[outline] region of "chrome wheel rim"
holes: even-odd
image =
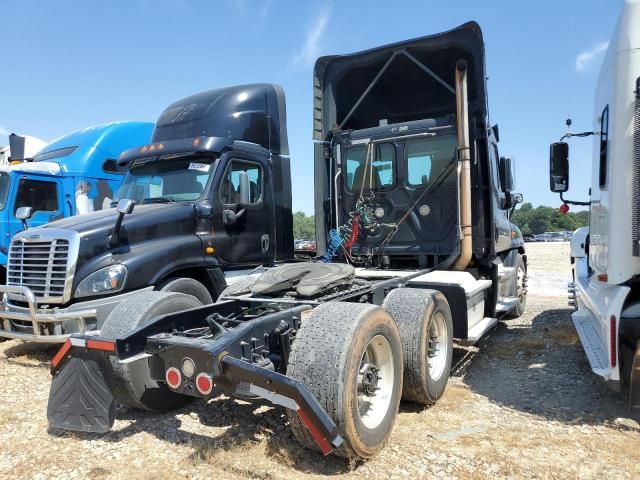
[[[431,379],[435,381],[439,380],[443,374],[447,361],[449,344],[447,327],[445,317],[441,312],[437,312],[432,318],[429,326],[428,349],[428,368]]]
[[[359,418],[367,429],[374,429],[381,424],[387,413],[391,402],[395,379],[394,361],[391,347],[389,342],[383,335],[376,335],[369,342],[361,358],[357,381],[357,405]]]
[[[517,297],[521,302],[525,295],[525,289],[524,285],[525,279],[525,274],[524,270],[520,267],[518,267],[517,272],[517,276],[516,291]]]

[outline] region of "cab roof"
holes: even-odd
[[[122,151],[148,142],[151,136],[154,125],[150,122],[130,121],[119,121],[90,127],[67,134],[51,142],[35,155],[32,162],[14,165],[12,170],[30,172],[37,171],[41,162],[43,173],[52,173],[51,166],[55,164],[59,165],[61,174],[85,174],[89,176],[95,174],[104,175],[102,168],[104,162],[109,159],[116,159]]]

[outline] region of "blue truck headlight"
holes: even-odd
[[[122,290],[125,284],[127,273],[127,268],[123,265],[117,264],[103,268],[92,273],[82,280],[76,289],[75,294],[76,298],[81,297],[110,294],[118,292]]]

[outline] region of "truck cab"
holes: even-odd
[[[489,279],[495,283],[488,289],[485,316],[490,317],[523,309],[526,295],[526,256],[521,232],[510,220],[511,210],[523,197],[514,190],[514,159],[498,154],[499,130],[489,119],[482,33],[477,23],[470,22],[444,34],[407,41],[349,55],[321,57],[316,63],[314,83],[315,203],[318,252],[328,261],[346,261],[364,269],[402,270],[425,268],[449,270],[452,283],[464,271],[476,280]]]
[[[62,342],[71,333],[99,329],[107,315],[120,303],[141,290],[159,290],[186,293],[194,296],[202,303],[211,303],[226,286],[225,274],[230,276],[293,257],[291,191],[283,93],[280,87],[269,84],[255,84],[212,90],[185,98],[167,107],[156,122],[151,141],[121,153],[116,160],[117,168],[127,172],[112,197],[119,208],[93,211],[80,216],[61,219],[14,235],[9,248],[9,277],[6,285],[0,288],[5,295],[3,327],[0,336],[47,342]],[[41,255],[55,257],[55,265],[49,268]],[[29,272],[25,263],[38,264],[37,271]]]
[[[577,134],[569,132],[558,142],[552,144],[550,150],[550,190],[559,193],[564,204],[577,204],[589,207],[589,226],[576,230],[571,241],[571,259],[574,279],[569,285],[569,304],[575,308],[572,318],[593,372],[603,379],[610,388],[628,392],[630,407],[640,407],[640,281],[640,105],[640,32],[637,27],[640,20],[640,0],[626,0],[603,61],[595,94],[592,131]],[[593,136],[593,153],[591,163],[591,185],[588,201],[571,201],[564,198],[569,189],[569,144],[562,139],[577,137]]]
[[[26,227],[33,228],[66,217],[109,208],[123,177],[116,164],[117,156],[124,150],[149,141],[153,124],[146,122],[117,122],[88,128],[63,136],[42,148],[32,157],[21,159],[12,158],[11,164],[0,172],[0,272],[2,284],[6,279],[7,256],[11,238]],[[15,216],[21,207],[31,207],[30,218],[20,219]]]

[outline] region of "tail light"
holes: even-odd
[[[176,367],[171,367],[166,371],[165,378],[166,382],[169,386],[169,387],[173,389],[177,389],[180,385],[182,380],[180,371]]]
[[[213,388],[213,382],[211,376],[205,373],[200,373],[196,378],[196,387],[199,393],[203,395],[209,395]]]

